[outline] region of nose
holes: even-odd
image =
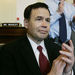
[[[47,28],[47,24],[46,21],[43,21],[42,23],[42,27],[45,28]]]

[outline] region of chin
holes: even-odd
[[[47,38],[47,36],[42,36],[40,37],[43,41],[43,39]]]

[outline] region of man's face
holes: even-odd
[[[48,36],[50,25],[50,15],[48,10],[44,8],[39,8],[37,9],[33,9],[31,13],[30,20],[28,22],[28,26],[27,27],[29,36],[34,40],[42,40]]]

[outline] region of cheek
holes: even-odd
[[[48,27],[48,31],[50,31],[50,24]]]
[[[34,26],[30,26],[29,29],[30,33],[32,33],[32,34],[36,32],[37,28]]]

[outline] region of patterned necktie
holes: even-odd
[[[66,22],[65,17],[63,13],[60,15],[62,16],[59,20],[59,36],[60,40],[62,43],[66,41],[67,39],[67,35]]]
[[[38,49],[40,53],[39,56],[39,60],[40,70],[42,74],[43,75],[47,75],[47,74],[50,70],[50,66],[49,62],[46,57],[42,52],[42,48],[43,47],[39,46],[36,48]]]

